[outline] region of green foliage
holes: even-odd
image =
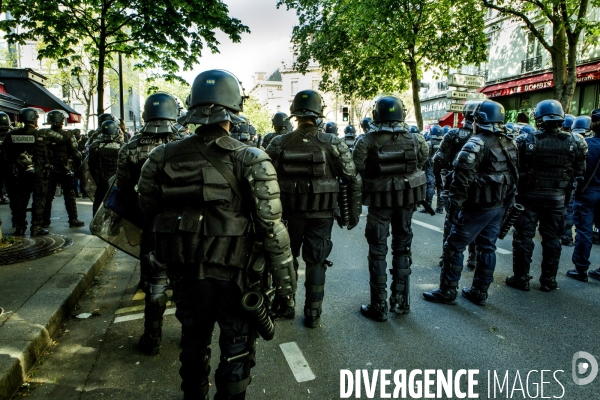
[[[0,21],[0,30],[7,32],[4,37],[11,43],[16,42],[24,44],[26,40],[38,40],[46,44],[37,57],[56,60],[60,68],[70,65],[77,56],[75,49],[77,44],[83,44],[85,51],[98,67],[98,93],[101,104],[104,91],[104,65],[113,66],[111,54],[121,53],[136,61],[135,67],[139,69],[160,69],[162,77],[170,81],[182,79],[176,75],[182,63],[184,70],[190,70],[199,60],[204,50],[217,53],[219,44],[214,31],[219,29],[235,42],[241,41],[241,34],[250,30],[241,21],[228,15],[228,7],[220,0],[203,1],[169,0],[156,1],[140,0],[5,0],[4,10],[9,11],[14,19]],[[100,103],[97,110],[102,111],[103,107]]]
[[[483,32],[483,8],[477,0],[466,0],[458,2],[450,0],[279,0],[278,5],[295,9],[299,19],[299,25],[294,28],[292,38],[298,56],[294,67],[304,72],[312,60],[317,61],[323,71],[322,89],[344,95],[346,99],[354,96],[364,99],[369,99],[382,92],[399,92],[408,88],[409,84],[414,88],[423,71],[435,67],[456,67],[465,64],[485,61],[485,36]],[[415,100],[414,108],[420,110],[417,96],[413,96]]]
[[[190,86],[187,82],[175,81],[168,81],[164,78],[160,78],[148,77],[143,83],[143,88],[142,92],[149,95],[158,91],[166,92],[175,96],[180,99],[182,106],[186,107],[185,106],[185,101],[188,96],[190,92]]]
[[[269,112],[256,98],[252,96],[245,100],[243,114],[247,117],[252,125],[256,128],[257,134],[260,134],[264,137],[265,134],[271,132],[273,129],[271,119]]]
[[[0,68],[14,68],[17,64],[16,59],[13,53],[11,52],[10,51],[8,47],[0,47]]]

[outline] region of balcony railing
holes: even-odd
[[[539,56],[531,58],[523,60],[522,61],[522,73],[530,72],[533,71],[538,70],[542,68],[542,56]]]

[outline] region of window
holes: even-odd
[[[292,95],[295,95],[298,91],[298,82],[297,80],[295,81],[291,81],[291,91]]]
[[[526,59],[522,61],[522,72],[528,72],[538,70],[542,68],[542,54],[543,46],[530,30],[528,31],[527,36]],[[544,35],[544,27],[538,29],[542,36]]]
[[[130,110],[129,113],[129,118],[130,120],[134,120],[134,112]]]

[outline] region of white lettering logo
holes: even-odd
[[[572,377],[575,384],[581,386],[586,385],[592,382],[596,377],[598,373],[598,364],[596,359],[589,353],[583,351],[579,351],[573,355],[572,362]],[[581,378],[579,376],[586,374],[589,370],[589,376]],[[587,362],[578,362],[579,359],[585,359]]]
[[[11,139],[13,143],[26,143],[31,144],[35,143],[35,137],[32,135],[11,135]]]

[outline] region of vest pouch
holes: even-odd
[[[326,161],[325,155],[323,151],[315,150],[316,151],[302,153],[298,152],[294,152],[283,150],[283,163],[305,163],[309,162],[316,163],[325,163]]]
[[[407,172],[407,168],[406,164],[380,164],[379,167],[379,172],[384,175],[389,175],[402,174],[406,172]]]
[[[400,162],[404,161],[407,155],[406,152],[401,150],[402,151],[390,152],[378,152],[378,157],[379,162],[384,164]]]
[[[427,181],[426,175],[424,171],[419,171],[417,172],[404,177],[410,188],[416,188],[423,185],[426,185]]]
[[[165,211],[155,216],[152,227],[152,232],[159,233],[172,233],[176,231],[179,223],[180,217],[180,213],[176,211]]]
[[[214,201],[223,201],[232,202],[232,188],[222,174],[213,167],[211,166],[207,166],[201,169],[204,183],[202,190],[202,196],[205,202]]]
[[[313,193],[335,193],[339,192],[339,183],[337,179],[313,179],[312,182]]]
[[[183,211],[183,212],[179,221],[179,230],[181,231],[193,233],[199,233],[201,230],[203,219],[203,210],[199,209],[187,209]]]
[[[164,185],[161,187],[162,193],[162,200],[173,204],[178,203],[184,202],[189,203],[191,198],[194,201],[203,201],[203,185],[186,186],[182,187],[176,186],[176,187]]]

